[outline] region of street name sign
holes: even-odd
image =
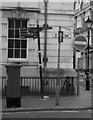
[[[42,26],[44,27],[38,27],[40,28],[34,27],[20,28],[19,31],[19,36],[23,38],[34,38],[34,39],[38,38],[38,32],[40,32],[44,30],[45,29],[45,25]],[[47,29],[52,29],[52,27],[50,27],[47,23]]]
[[[81,51],[81,52],[85,50],[87,46],[87,41],[85,37],[83,36],[77,36],[74,41],[74,46],[77,51]]]

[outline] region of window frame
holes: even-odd
[[[12,48],[9,48],[9,46],[8,46],[8,50],[7,50],[7,59],[8,59],[8,61],[12,61],[12,62],[25,62],[26,61],[27,62],[28,59],[28,38],[21,38],[19,37],[19,38],[16,38],[14,34],[14,38],[9,38],[9,36],[7,38],[9,43],[9,40],[12,40],[13,39],[15,43],[15,40],[20,40],[20,43],[21,41],[26,40],[26,48],[21,48],[22,47],[18,48],[18,50],[22,51],[22,50],[26,50],[26,57],[24,58],[21,57],[21,55],[20,56],[19,58],[16,58],[16,57],[11,57],[10,59],[8,55],[9,54],[9,49],[12,49]],[[22,20],[24,20],[28,22],[28,19],[25,18],[8,18],[8,35],[9,35],[9,29],[14,29],[15,31],[16,28],[15,25],[14,25],[14,28],[9,28],[9,20],[13,20],[14,21],[14,24],[15,24],[15,22],[16,20],[20,20],[22,25]],[[13,49],[16,49],[15,47]],[[27,27],[28,25],[26,26]],[[16,33],[14,32],[14,33]],[[21,46],[21,44],[20,45]],[[21,52],[20,53],[21,54]],[[18,28],[19,29],[19,28]],[[9,45],[9,44],[8,44]],[[21,49],[21,50],[20,49]],[[15,51],[15,50],[14,50]],[[13,56],[14,56],[14,55]]]

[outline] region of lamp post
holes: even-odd
[[[87,69],[86,76],[87,74],[86,83],[86,90],[90,90],[90,86],[89,73],[89,45],[90,35],[90,31],[92,24],[93,21],[91,20],[90,19],[88,15],[88,19],[85,21],[88,31],[87,35],[88,34],[87,38],[88,36],[88,40],[87,51]]]
[[[59,105],[59,86],[60,82],[59,84],[60,75],[59,77],[60,64],[60,43],[61,39],[60,41],[60,36],[59,32],[61,31],[61,27],[59,27],[58,38],[58,57],[57,70],[57,76],[56,89],[56,105]]]
[[[60,70],[60,50],[61,42],[63,42],[63,31],[61,31],[61,26],[59,26],[58,37],[58,56],[57,69],[57,75],[56,88],[56,105],[59,105],[59,96],[60,82],[60,72],[59,74]]]
[[[45,37],[44,46],[44,56],[43,60],[44,64],[44,82],[42,83],[45,83],[46,79],[46,74],[47,60],[48,60],[47,57],[47,6],[48,0],[44,0],[45,8],[45,15],[44,13],[45,17],[45,30],[44,39]]]
[[[39,61],[40,73],[41,86],[41,96],[43,99],[43,87],[42,74],[42,65],[41,58],[41,54],[40,41],[40,35],[39,31],[40,33],[39,28],[39,23],[37,18],[37,31],[38,43],[38,49],[39,57]]]

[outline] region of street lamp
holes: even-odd
[[[86,90],[90,90],[90,86],[89,75],[89,43],[90,35],[90,31],[92,24],[93,21],[91,20],[90,19],[88,15],[88,19],[85,21],[87,29],[88,29],[88,37],[87,35],[88,39],[87,52],[87,69],[86,76],[87,74],[86,83]]]
[[[59,90],[60,88],[59,89],[60,85],[60,73],[59,75],[60,69],[60,50],[61,42],[63,42],[63,31],[61,31],[61,26],[59,26],[58,37],[58,56],[57,69],[57,75],[56,88],[56,105],[59,105]]]

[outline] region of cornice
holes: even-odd
[[[8,11],[20,9],[20,10],[30,12],[40,12],[40,9],[39,8],[35,8],[23,7],[17,8],[19,7],[10,7],[0,6],[0,10],[4,11]]]
[[[60,15],[64,14],[71,15],[75,15],[75,11],[73,10],[57,10],[53,9],[55,10],[48,9],[47,13],[50,14],[55,14]],[[44,14],[44,10],[42,9],[41,8],[40,13]]]

